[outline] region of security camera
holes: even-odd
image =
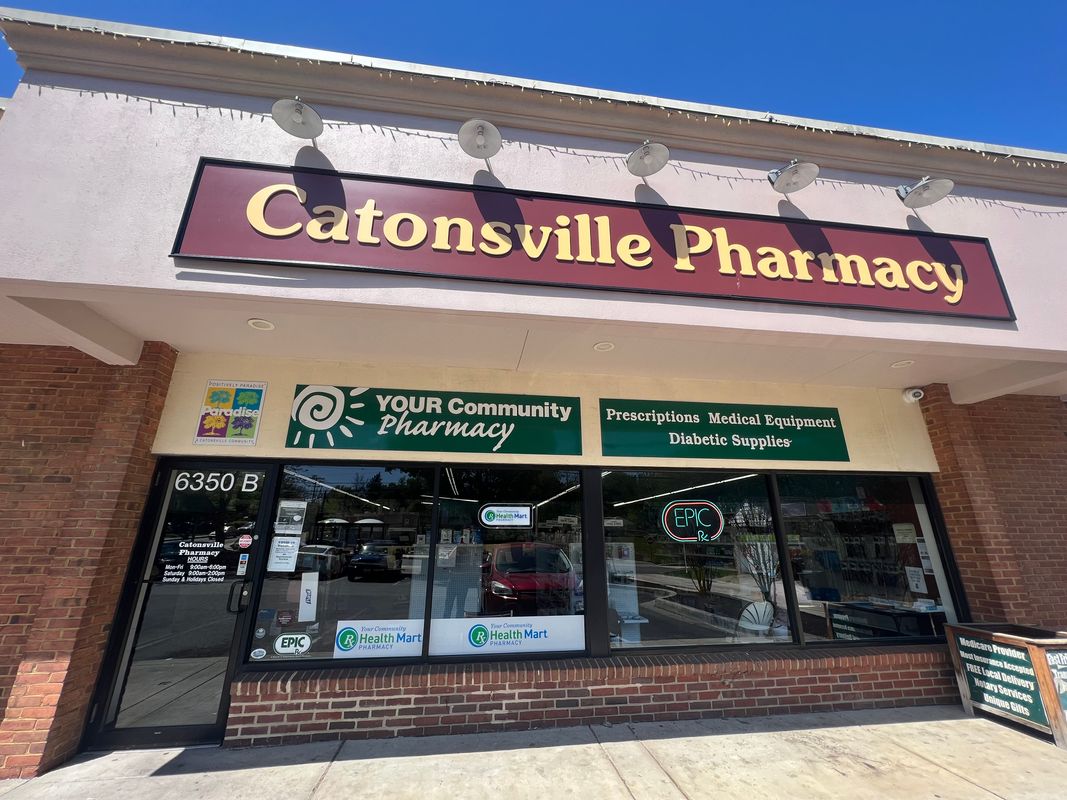
[[[902,395],[903,401],[908,404],[913,404],[917,403],[924,398],[925,394],[924,390],[919,387],[910,387],[903,390]]]

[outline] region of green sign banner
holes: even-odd
[[[578,455],[582,454],[580,398],[569,397],[433,391],[324,385],[296,385],[285,446],[292,448],[527,454]]]
[[[959,656],[961,669],[965,675],[971,701],[984,709],[1021,720],[1050,731],[1033,666],[1027,649],[1004,644],[964,633],[953,633]]]
[[[603,456],[638,456],[668,458],[744,459],[816,461],[849,461],[849,456],[838,411],[833,408],[701,403],[612,399],[600,399],[602,450]]]

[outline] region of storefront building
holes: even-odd
[[[941,626],[947,621],[1008,621],[1067,628],[1067,333],[1060,308],[1067,282],[1057,258],[1067,245],[1067,157],[214,37],[6,10],[0,28],[27,72],[0,119],[0,240],[0,493],[6,510],[0,549],[0,777],[35,775],[86,748],[213,742],[240,745],[958,702]],[[956,182],[946,198],[914,209],[896,192],[928,175]],[[818,180],[787,194],[767,176],[794,158],[820,166]],[[283,120],[271,118],[275,100],[299,96]],[[291,136],[315,121],[325,125],[312,142]]]

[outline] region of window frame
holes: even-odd
[[[766,481],[774,532],[778,546],[792,636],[792,642],[764,643],[730,643],[611,649],[608,629],[606,543],[603,527],[603,497],[602,474],[605,470],[680,473],[737,469],[727,464],[713,463],[683,467],[636,463],[587,465],[559,463],[508,463],[389,459],[254,458],[162,456],[156,464],[157,475],[177,463],[195,462],[207,465],[239,463],[245,467],[263,466],[270,491],[262,500],[272,516],[275,512],[282,488],[279,477],[284,465],[303,465],[424,468],[434,470],[434,504],[431,517],[431,553],[438,544],[440,477],[444,467],[477,469],[558,470],[578,472],[582,488],[582,543],[585,590],[585,650],[484,655],[430,656],[428,635],[434,561],[431,557],[424,613],[425,631],[422,656],[396,658],[275,660],[267,662],[248,660],[254,632],[251,614],[241,642],[242,652],[233,678],[269,672],[353,669],[367,667],[531,661],[728,653],[732,651],[757,652],[785,652],[792,649],[896,647],[945,643],[944,636],[848,640],[806,641],[800,628],[794,578],[782,525],[778,477],[784,475],[878,476],[917,479],[958,621],[966,624],[972,617],[932,477],[930,473],[910,472],[809,469],[752,469]],[[263,557],[253,577],[249,606],[258,609],[268,560]],[[146,516],[154,499],[154,490],[145,503]]]

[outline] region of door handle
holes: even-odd
[[[227,601],[226,610],[231,613],[241,613],[247,606],[247,602],[250,595],[250,581],[240,581],[232,584],[229,593]]]

